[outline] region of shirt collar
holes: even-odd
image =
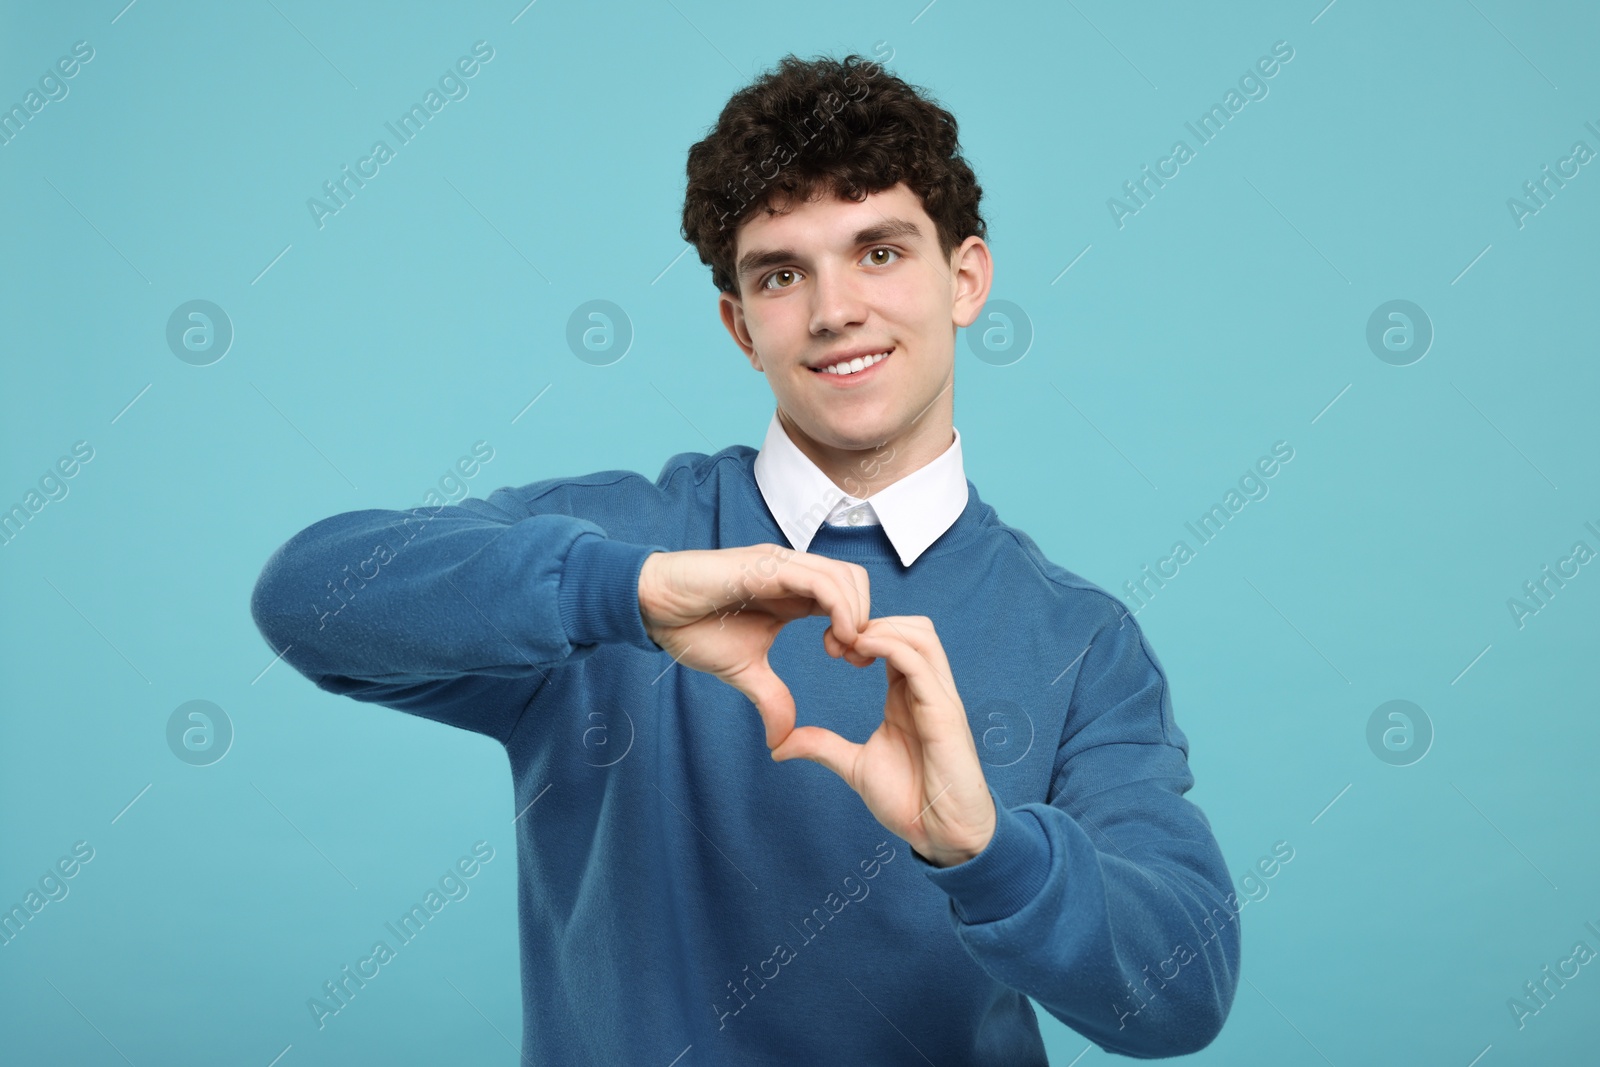
[[[959,431],[953,428],[953,441],[944,452],[928,464],[873,494],[868,501],[902,563],[908,567],[936,540],[950,528],[966,507],[968,495]],[[774,410],[763,445],[754,462],[754,476],[764,500],[793,548],[805,552],[821,524],[841,507],[860,503],[860,499],[842,491],[791,440]]]

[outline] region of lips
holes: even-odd
[[[840,366],[848,364],[857,359],[867,360],[874,356],[884,356],[877,362],[882,362],[895,351],[894,345],[877,348],[864,348],[844,353],[839,353],[826,357],[820,362],[809,367],[813,373],[825,373],[834,376],[827,368]]]

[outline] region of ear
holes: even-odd
[[[755,371],[762,372],[763,368],[744,319],[743,307],[740,298],[728,293],[720,293],[718,297],[719,315],[725,327]]]
[[[966,327],[974,322],[988,298],[993,281],[993,264],[987,244],[979,236],[971,235],[952,253],[951,274],[953,288],[952,321],[955,326]]]

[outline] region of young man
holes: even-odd
[[[1161,663],[1117,598],[1046,559],[1028,536],[1002,522],[965,478],[952,401],[955,331],[977,319],[993,272],[974,174],[960,156],[955,119],[875,63],[789,58],[730,100],[713,131],[690,150],[683,233],[712,268],[723,323],[778,402],[762,447],[673,455],[654,482],[628,470],[548,479],[447,507],[337,514],[293,536],[266,564],[251,601],[254,618],[274,650],[321,688],[482,733],[505,744],[515,782],[525,1059],[541,1064],[1046,1064],[1031,999],[1106,1050],[1144,1058],[1194,1052],[1217,1036],[1235,995],[1241,942],[1230,878],[1205,815],[1182,795],[1194,784]],[[378,571],[331,583],[354,560],[377,561]]]

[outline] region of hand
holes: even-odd
[[[822,727],[797,726],[772,753],[774,761],[806,757],[833,771],[856,791],[879,822],[937,867],[952,866],[977,856],[993,836],[997,814],[977,753],[975,742],[941,643],[930,619],[922,616],[890,616],[871,619],[852,641],[831,630],[823,636],[830,655],[843,655],[849,663],[864,667],[883,657],[889,681],[883,722],[863,744],[853,743]]]
[[[768,543],[736,548],[651,553],[640,573],[639,601],[642,620],[651,639],[682,665],[714,675],[748,696],[764,723],[769,750],[780,744],[794,728],[796,712],[792,693],[769,665],[768,652],[778,632],[791,620],[816,615],[832,617],[823,639],[826,649],[831,634],[853,642],[869,617],[869,578],[865,567]],[[842,655],[843,644],[829,655]]]

